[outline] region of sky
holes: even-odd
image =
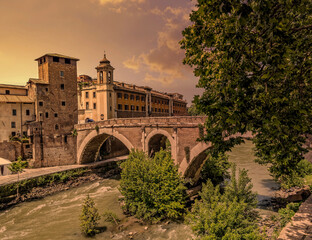
[[[178,42],[182,39],[182,30],[190,24],[189,16],[196,3],[191,0],[26,0],[0,0],[0,83],[5,84],[25,85],[29,78],[38,78],[37,63],[33,60],[47,53],[58,53],[81,59],[78,63],[78,75],[86,74],[96,78],[96,72],[95,68],[103,57],[104,50],[114,69],[114,80],[144,86],[149,86],[157,90],[165,92],[180,92],[190,104],[195,94],[200,94],[201,90],[196,88],[197,80],[193,74],[193,70],[188,66],[183,65],[184,52],[180,47]]]

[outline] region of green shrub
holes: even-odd
[[[82,233],[86,235],[87,236],[92,236],[99,232],[97,229],[98,223],[101,217],[100,216],[94,202],[90,197],[88,194],[86,198],[84,201],[82,208],[82,212],[80,217],[81,223],[81,225],[80,223]]]
[[[121,221],[116,214],[110,211],[107,211],[103,213],[102,216],[104,217],[104,221],[109,222],[115,225],[118,225],[120,222]]]
[[[298,171],[297,171],[300,175],[303,178],[308,175],[312,175],[312,163],[305,159],[304,159],[299,162],[297,168],[298,166]]]
[[[291,219],[299,209],[301,203],[290,203],[288,204],[287,204],[286,208],[282,208],[278,210],[280,225],[282,229],[287,223],[291,221]]]
[[[204,181],[205,182],[209,179],[211,180],[214,185],[220,184],[220,183],[224,181],[225,178],[229,177],[228,169],[230,168],[230,164],[228,160],[228,156],[224,153],[219,153],[219,155],[215,157],[210,155],[208,155],[202,168],[201,173],[201,177]]]
[[[185,198],[186,196],[185,189],[177,168],[174,164],[171,155],[168,151],[161,150],[155,154],[154,158],[149,158],[144,152],[136,150],[132,150],[127,160],[120,165],[122,169],[120,187],[120,191],[124,197],[125,203],[124,207],[127,212],[139,218],[156,222],[165,219],[177,219],[181,217],[185,210]]]
[[[264,239],[266,237],[262,235],[257,224],[258,215],[254,209],[256,200],[255,198],[255,194],[250,191],[250,180],[246,174],[246,170],[241,170],[238,180],[236,178],[234,182],[228,183],[222,195],[219,185],[215,186],[212,183],[208,178],[207,184],[204,184],[200,194],[201,200],[197,200],[193,206],[191,211],[187,216],[187,221],[191,226],[193,231],[200,239],[219,240],[223,240]],[[232,181],[235,179],[235,173],[232,177]],[[231,172],[235,171],[235,166]],[[236,188],[236,192],[232,191]]]

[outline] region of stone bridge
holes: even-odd
[[[77,142],[77,160],[78,164],[89,163],[95,161],[128,154],[131,149],[136,149],[143,150],[151,156],[157,151],[168,146],[168,140],[170,143],[172,156],[181,173],[188,178],[192,178],[198,175],[202,164],[206,156],[206,151],[211,145],[196,141],[203,132],[203,128],[199,126],[204,124],[206,117],[182,116],[184,117],[166,117],[146,118],[112,119],[104,121],[84,124],[79,124],[74,127],[78,131]]]

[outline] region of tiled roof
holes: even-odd
[[[36,60],[36,61],[45,56],[50,56],[55,57],[66,58],[74,60],[79,61],[79,59],[72,57],[60,54],[54,53],[48,53],[44,55],[34,60]]]
[[[27,87],[25,86],[16,85],[4,84],[0,84],[0,87],[7,88],[23,89],[27,89]]]
[[[12,102],[27,103],[31,103],[35,102],[30,98],[31,97],[25,96],[9,95],[0,95],[0,102]]]
[[[31,78],[30,77],[29,82],[32,82],[36,84],[50,84],[40,79],[35,79]]]

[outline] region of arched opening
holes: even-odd
[[[148,147],[148,153],[150,157],[152,157],[154,156],[156,152],[160,151],[162,149],[169,149],[171,148],[169,139],[164,135],[160,134],[156,134],[149,140]]]
[[[203,151],[193,158],[189,165],[184,174],[184,177],[187,179],[193,179],[191,180],[195,183],[198,181],[202,167],[208,155],[207,150],[205,150]]]
[[[99,134],[92,138],[86,145],[82,154],[82,156],[80,162],[82,164],[95,162],[104,160],[120,156],[129,154],[129,150],[120,140],[113,136],[103,133],[105,134]]]

